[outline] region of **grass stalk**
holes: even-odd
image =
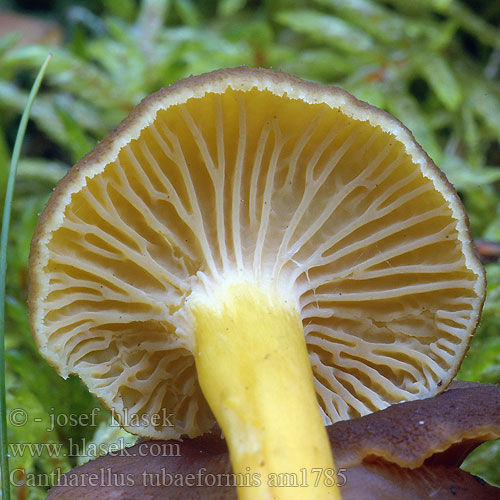
[[[5,196],[0,241],[0,462],[2,494],[2,500],[10,500],[10,480],[8,454],[7,413],[6,402],[5,365],[5,303],[8,237],[15,181],[18,163],[28,121],[32,106],[46,71],[51,55],[49,54],[42,65],[33,85],[20,121],[11,159],[8,179]]]

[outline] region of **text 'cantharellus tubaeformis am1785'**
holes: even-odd
[[[40,352],[64,377],[77,373],[93,393],[120,418],[125,429],[142,436],[166,439],[200,435],[219,423],[227,439],[234,473],[259,474],[259,485],[238,488],[240,499],[340,499],[336,484],[319,484],[301,488],[275,488],[266,481],[269,475],[334,466],[324,424],[363,415],[402,401],[432,396],[445,389],[456,373],[479,319],[485,291],[484,271],[472,249],[465,212],[453,188],[400,121],[336,88],[307,82],[280,72],[262,69],[236,68],[188,78],[146,98],[119,127],[71,170],[59,184],[42,215],[33,240],[30,264],[30,320]],[[174,414],[173,425],[164,425],[155,418],[164,409]],[[141,425],[130,425],[125,415],[138,414]]]

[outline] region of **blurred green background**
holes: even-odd
[[[17,180],[8,258],[6,339],[8,408],[25,410],[29,416],[27,425],[10,425],[9,438],[12,443],[53,443],[54,448],[11,450],[11,469],[25,469],[26,474],[65,471],[86,460],[84,443],[90,456],[95,456],[94,444],[103,452],[112,440],[125,444],[136,439],[110,424],[107,410],[101,409],[95,426],[75,426],[61,418],[50,431],[53,415],[88,414],[99,404],[75,377],[64,382],[39,356],[29,330],[26,311],[27,267],[30,241],[39,214],[56,182],[72,164],[93,148],[144,96],[183,77],[223,67],[241,65],[270,67],[290,72],[307,79],[339,85],[361,99],[387,110],[405,123],[458,190],[469,215],[473,238],[500,242],[500,2],[493,0],[464,1],[452,0],[268,0],[263,2],[239,0],[131,0],[49,1],[3,0],[4,11],[0,10],[0,191],[3,196],[16,130],[33,78],[49,51],[54,55],[32,113]],[[500,265],[493,254],[487,263],[488,295],[481,324],[459,374],[460,379],[500,384]],[[463,467],[500,486],[500,441],[484,445],[471,455]],[[28,484],[13,488],[13,498],[25,500],[45,499],[48,484]]]

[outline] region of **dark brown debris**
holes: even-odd
[[[500,387],[494,385],[463,383],[453,383],[448,390],[436,397],[394,405],[384,410],[359,418],[348,421],[344,421],[328,427],[328,431],[334,452],[336,461],[348,467],[365,461],[369,462],[382,458],[388,462],[397,464],[403,467],[416,468],[431,460],[434,465],[446,465],[459,466],[463,460],[475,447],[483,442],[500,438]]]
[[[14,12],[4,11],[0,9],[0,37],[8,35],[14,32],[18,33],[20,38],[18,44],[25,45],[37,43],[47,45],[55,45],[60,43],[62,39],[62,30],[59,25],[53,21],[49,21],[30,16],[22,15]]]
[[[367,416],[329,426],[328,431],[334,452],[336,469],[343,500],[421,500],[425,499],[454,500],[500,500],[500,490],[458,468],[465,456],[480,443],[500,438],[500,386],[466,383],[455,383],[443,394],[429,399],[399,404]],[[84,498],[88,500],[153,500],[158,499],[181,500],[236,500],[236,478],[232,475],[229,457],[225,443],[218,432],[181,442],[169,441],[140,441],[134,446],[114,456],[106,455],[74,469],[60,478],[60,484],[50,491],[48,499],[55,500]],[[101,486],[90,486],[90,479]]]
[[[500,242],[493,241],[480,239],[475,239],[474,242],[475,247],[480,258],[483,263],[495,262],[500,259]]]

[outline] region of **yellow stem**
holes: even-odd
[[[227,440],[234,472],[238,481],[238,496],[240,500],[282,499],[291,500],[340,500],[330,445],[317,402],[301,319],[293,304],[288,304],[250,284],[228,286],[220,293],[206,301],[195,301],[192,305],[196,336],[195,359],[201,388]]]

